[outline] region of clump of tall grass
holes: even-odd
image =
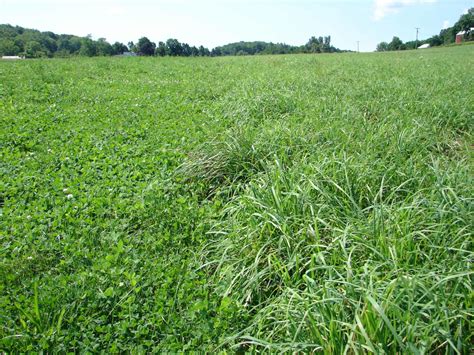
[[[292,115],[300,109],[301,104],[288,83],[275,82],[267,79],[269,81],[260,82],[258,90],[253,86],[240,88],[238,92],[230,92],[231,98],[225,97],[222,103],[222,114],[224,118],[238,125],[252,125],[256,127],[267,120],[275,121],[285,119]]]
[[[287,164],[292,164],[300,159],[313,149],[320,143],[321,139],[318,135],[310,134],[301,127],[294,127],[290,129],[285,121],[277,121],[273,122],[267,122],[257,127],[250,125],[238,125],[225,132],[223,136],[203,144],[189,154],[183,165],[178,169],[178,173],[188,180],[205,184],[209,191],[213,192],[220,187],[235,187],[247,182],[254,176],[260,173],[265,172],[269,164],[277,156]]]
[[[274,351],[292,350],[341,352],[346,351],[433,351],[441,348],[460,352],[468,346],[470,334],[468,295],[472,292],[472,200],[469,196],[468,170],[465,165],[433,159],[414,172],[406,161],[380,161],[377,167],[365,159],[335,154],[331,157],[301,159],[299,164],[288,167],[275,158],[266,171],[250,180],[241,194],[230,201],[210,235],[211,241],[204,250],[206,265],[213,274],[216,289],[224,296],[232,297],[256,315],[248,328],[231,340],[236,344]]]

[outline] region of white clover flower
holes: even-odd
[[[66,193],[70,190],[68,188],[64,188],[63,191],[65,193]]]
[[[27,220],[31,220],[32,216],[31,218],[31,215],[27,215],[26,218]]]
[[[74,196],[71,194],[69,194],[65,197],[68,199],[72,199]]]

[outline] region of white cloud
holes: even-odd
[[[374,5],[374,20],[380,20],[386,16],[387,14],[396,13],[403,7],[407,6],[420,4],[433,3],[438,0],[375,0]]]
[[[443,23],[442,29],[447,29],[450,25],[450,24],[449,20],[445,20]]]
[[[463,12],[463,14],[468,14],[469,10],[468,8],[465,8]]]

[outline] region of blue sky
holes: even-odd
[[[332,44],[342,49],[356,49],[359,40],[361,51],[373,51],[379,41],[388,41],[395,35],[406,41],[415,39],[415,26],[420,28],[420,39],[439,33],[442,27],[453,25],[462,13],[474,5],[474,0],[292,0],[96,0],[0,0],[0,22],[47,31],[80,35],[92,34],[93,38],[105,37],[109,42],[120,41],[126,43],[131,40],[136,41],[139,37],[146,36],[155,42],[172,38],[194,45],[203,45],[211,47],[241,40],[258,40],[299,44],[304,44],[310,36],[332,35]]]

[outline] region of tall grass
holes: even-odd
[[[200,258],[218,292],[224,297],[231,297],[254,317],[246,328],[226,340],[223,345],[281,352],[291,351],[358,352],[466,352],[472,337],[472,234],[474,217],[472,207],[472,167],[469,161],[473,102],[454,110],[440,101],[427,104],[430,108],[413,106],[403,92],[400,101],[385,101],[383,92],[350,96],[347,103],[327,108],[326,117],[316,122],[310,118],[297,121],[275,115],[256,125],[247,121],[230,130],[221,143],[204,145],[204,158],[187,160],[188,171],[194,171],[196,178],[213,183],[213,189],[226,189],[244,178],[238,193],[231,196],[209,234],[210,242],[203,247]],[[283,124],[286,130],[272,129]]]

